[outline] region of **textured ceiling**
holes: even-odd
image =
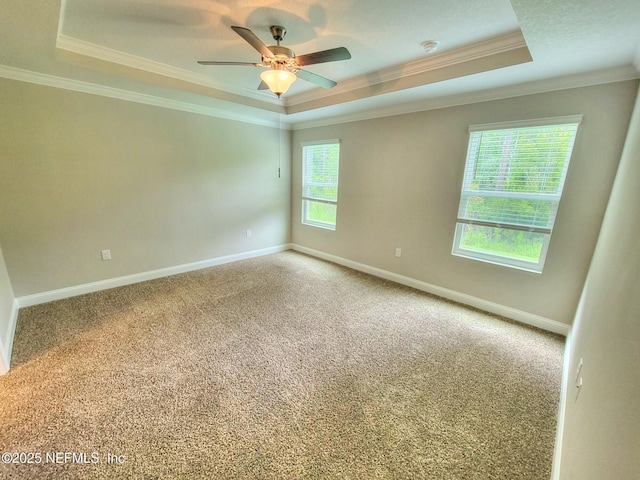
[[[384,114],[479,98],[519,93],[518,86],[525,85],[523,92],[638,77],[640,42],[640,3],[636,0],[614,0],[609,2],[556,0],[453,0],[449,1],[409,0],[394,2],[378,0],[319,0],[315,2],[266,0],[223,1],[199,0],[9,0],[0,4],[3,40],[0,44],[0,75],[21,79],[37,78],[43,82],[50,77],[141,95],[252,119],[282,117],[278,122],[305,125],[321,122],[323,118]],[[273,23],[285,26],[288,32],[282,44],[301,54],[343,46],[351,51],[352,60],[308,66],[304,69],[339,82],[335,89],[325,90],[299,79],[280,101],[268,91],[257,91],[260,68],[198,65],[197,60],[257,62],[260,54],[230,29],[233,24],[249,28],[267,45],[274,44],[268,29]],[[426,40],[439,40],[440,48],[427,56],[420,45]]]

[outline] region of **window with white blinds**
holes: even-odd
[[[334,230],[336,229],[337,217],[338,184],[340,144],[338,140],[327,140],[319,142],[303,143],[302,150],[302,223],[308,225]]]
[[[470,126],[470,135],[453,248],[453,254],[538,272],[542,269],[560,200],[578,126],[581,120],[581,115],[505,124]]]

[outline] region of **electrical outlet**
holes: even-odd
[[[247,238],[251,238],[252,236],[252,231],[249,229],[247,229],[246,232],[246,236]]]
[[[401,257],[401,248],[396,248],[395,251],[395,256],[397,257]]]
[[[101,257],[103,261],[111,260],[111,254],[110,250],[102,250],[101,253]]]

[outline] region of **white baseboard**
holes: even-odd
[[[487,312],[499,315],[548,331],[566,336],[569,331],[570,326],[560,322],[489,301],[435,285],[364,264],[308,248],[292,243],[291,248],[296,251],[320,258],[366,273],[442,297],[460,303],[474,307]]]
[[[572,333],[570,328],[565,344],[563,367],[563,373],[561,383],[560,399],[558,409],[556,432],[553,455],[552,466],[551,480],[560,480],[561,457],[565,419],[567,403],[567,398],[569,386],[569,371],[571,359],[571,353]]]
[[[526,312],[421,281],[381,269],[295,244],[283,244],[277,246],[214,258],[100,281],[18,297],[13,304],[8,330],[4,339],[0,338],[0,375],[9,370],[13,340],[18,314],[18,309],[39,304],[117,287],[155,279],[205,268],[275,253],[291,249],[404,285],[451,300],[552,332],[566,336],[569,332],[569,325]]]
[[[12,351],[13,341],[18,316],[19,306],[17,299],[14,299],[9,316],[9,322],[6,331],[3,336],[0,336],[0,375],[6,374],[9,370]]]
[[[135,274],[54,290],[18,297],[18,304],[20,308],[31,306],[80,295],[108,289],[155,279],[224,264],[246,259],[258,257],[291,249],[289,243],[277,246],[214,258]]]

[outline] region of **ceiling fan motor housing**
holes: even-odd
[[[295,54],[291,49],[281,46],[280,43],[284,38],[286,34],[286,28],[279,25],[270,25],[270,31],[277,44],[278,45],[266,47],[273,53],[273,57],[268,57],[262,56],[263,64],[268,65],[275,70],[288,70],[294,72],[297,66],[294,60]]]
[[[291,49],[280,46],[269,46],[268,49],[275,55],[272,57],[262,57],[263,64],[269,65],[275,69],[286,69],[290,70],[298,68],[294,60],[296,54]]]

